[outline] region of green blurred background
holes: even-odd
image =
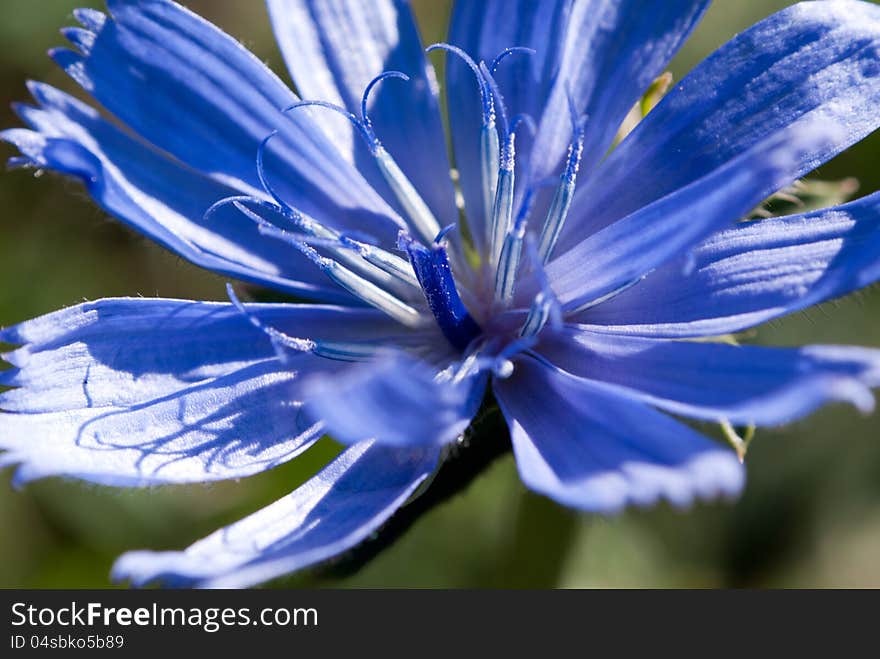
[[[783,430],[760,431],[748,455],[749,484],[740,502],[705,504],[683,513],[664,506],[611,518],[575,514],[529,492],[519,483],[511,456],[501,459],[463,494],[423,516],[405,536],[352,577],[305,573],[279,582],[282,586],[405,587],[880,587],[880,416],[866,419],[850,408],[834,407]],[[53,479],[12,491],[10,469],[0,472],[0,587],[106,587],[113,557],[132,548],[178,548],[276,499],[306,479],[336,448],[326,441],[293,463],[242,482],[124,491]],[[180,260],[106,218],[76,185],[55,177],[13,172],[0,175],[0,325],[6,325],[87,299],[123,295],[225,299],[223,281]],[[101,8],[102,2],[67,0],[2,0],[3,19],[0,23],[0,128],[17,124],[8,104],[27,98],[24,80],[38,78],[72,91],[75,86],[44,56],[47,49],[63,42],[56,29],[73,23],[71,9],[82,5]],[[877,288],[761,328],[754,340],[779,345],[825,342],[880,346],[880,293]],[[718,0],[671,68],[677,79],[736,32],[789,3],[776,0]],[[191,0],[187,5],[232,33],[277,71],[284,71],[261,0]],[[865,193],[880,189],[880,135],[875,135],[824,167],[817,176],[830,180],[856,174]],[[442,40],[449,11],[447,0],[414,1],[427,42]],[[0,157],[14,154],[3,144]]]

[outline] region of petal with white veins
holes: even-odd
[[[743,486],[744,471],[734,453],[714,443],[688,427],[613,388],[574,376],[527,356],[517,361],[512,378],[495,382],[494,391],[510,428],[517,466],[524,483],[531,489],[566,505],[593,512],[616,513],[629,504],[650,505],[663,498],[678,506],[687,506],[695,499],[737,495]]]
[[[557,366],[574,375],[622,387],[631,395],[673,413],[711,421],[726,420],[736,424],[777,425],[797,420],[826,403],[836,401],[851,403],[864,412],[871,412],[874,402],[870,387],[880,386],[880,350],[843,346],[810,346],[799,348],[776,348],[676,341],[624,336],[568,326],[561,332],[544,337],[537,351]]]
[[[362,542],[380,527],[417,489],[436,467],[439,459],[439,448],[397,449],[363,442],[349,448],[317,475],[287,496],[242,520],[217,531],[182,551],[163,552],[133,551],[120,557],[112,570],[115,580],[130,579],[135,586],[157,581],[167,585],[226,588],[248,587],[332,558]]]

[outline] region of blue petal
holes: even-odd
[[[309,116],[300,112],[286,117],[281,110],[299,100],[278,78],[234,39],[171,0],[108,0],[111,16],[102,22],[88,54],[59,48],[50,54],[90,94],[138,135],[186,164],[246,192],[260,189],[255,162],[258,146],[276,128],[280,134],[267,146],[266,167],[274,186],[290,204],[330,225],[388,232],[391,242],[396,236],[396,224],[402,221],[343,157]]]
[[[288,246],[260,234],[256,226],[230,205],[206,220],[205,213],[213,203],[239,192],[180,164],[129,137],[105,120],[92,108],[48,85],[33,82],[29,88],[42,107],[18,106],[17,111],[33,130],[13,129],[0,132],[0,138],[16,145],[34,166],[51,169],[80,179],[98,204],[109,213],[190,261],[208,269],[292,293],[323,299],[346,299],[340,291],[304,257]]]
[[[85,28],[94,32],[100,31],[106,19],[106,15],[98,10],[87,8],[79,8],[73,10],[74,17]]]
[[[69,410],[87,407],[122,406],[143,402],[276,356],[270,340],[230,304],[159,299],[119,298],[84,303],[0,330],[0,341],[23,346],[2,356],[16,368],[0,373],[0,384],[19,388],[0,393],[0,410],[29,413]],[[264,323],[287,333],[313,339],[382,342],[405,342],[405,329],[375,310],[273,303],[247,305],[247,309]]]
[[[269,339],[230,304],[170,300],[110,299],[71,307],[2,331],[0,341],[25,345],[4,356],[15,368],[2,372],[2,384],[19,387],[0,394],[0,445],[4,463],[21,463],[16,482],[52,475],[72,476],[106,484],[129,485],[210,480],[245,476],[290,459],[309,446],[320,435],[320,425],[309,422],[302,413],[301,374],[339,367],[340,363],[301,354],[281,364]],[[377,340],[392,325],[376,311],[292,305],[249,305],[248,310],[269,325],[331,340],[342,334]]]
[[[376,361],[354,367],[343,374],[328,376],[315,375],[306,382],[307,410],[314,419],[322,421],[328,434],[345,443],[354,443],[374,439],[379,443],[393,446],[438,445],[453,441],[466,429],[482,400],[486,379],[484,374],[473,375],[458,381],[438,380],[436,368],[396,351]]]
[[[327,101],[344,107],[356,115],[360,115],[362,94],[370,81],[384,71],[399,70],[411,77],[408,82],[389,80],[373,90],[367,112],[379,138],[438,218],[452,218],[457,216],[437,93],[437,84],[433,68],[426,60],[415,21],[408,3],[403,0],[376,0],[366,3],[354,0],[329,3],[316,0],[267,0],[275,33],[298,92],[306,99]],[[327,133],[333,143],[355,162],[373,186],[385,192],[385,198],[396,206],[397,202],[375,165],[372,156],[347,120],[332,113],[319,111],[312,115]]]
[[[576,321],[612,331],[658,337],[696,337],[734,332],[860,289],[880,279],[880,192],[841,206],[797,215],[742,223],[709,239],[687,256],[673,261],[653,273],[637,286],[609,301],[579,315]]]
[[[599,333],[569,327],[559,334],[544,338],[537,351],[560,368],[574,375],[623,387],[633,396],[674,413],[712,421],[723,420],[741,424],[773,425],[791,422],[813,411],[824,403],[835,401],[851,402],[866,413],[873,408],[874,400],[869,387],[880,386],[880,350],[837,346],[815,346],[793,349],[658,340]]]
[[[843,128],[827,121],[816,124],[799,124],[777,134],[703,177],[593,234],[547,265],[547,274],[565,310],[574,310],[586,304],[592,304],[632,284],[672,258],[693,247],[713,233],[725,228],[757,206],[769,189],[777,190],[791,183],[794,179],[806,153],[812,153],[837,139]]]
[[[530,158],[532,182],[558,173],[572,135],[566,92],[570,88],[578,111],[591,115],[583,158],[584,168],[590,168],[603,157],[626,113],[676,52],[709,3],[705,0],[678,0],[654,4],[647,10],[639,0],[590,0],[534,2],[530,0],[472,2],[456,1],[452,18],[449,41],[471,53],[475,59],[489,62],[506,48],[517,46],[534,48],[534,56],[514,55],[499,66],[496,76],[511,116],[522,113],[531,115],[540,126]],[[456,59],[450,59],[447,65],[450,118],[457,165],[460,171],[468,218],[472,226],[483,218],[479,148],[480,108],[472,72]],[[478,229],[472,232],[478,239],[482,234]]]
[[[628,111],[671,60],[709,6],[711,0],[669,0],[646,7],[641,0],[593,0],[574,3],[561,49],[559,67],[540,119],[536,141],[537,147],[531,159],[534,180],[559,173],[568,146],[572,139],[567,95],[570,91],[578,111],[589,116],[581,167],[588,172],[604,157]]]
[[[684,78],[592,175],[580,185],[559,244],[560,253],[588,234],[696,180],[779,133],[806,122],[826,121],[844,126],[837,140],[804,153],[791,173],[794,178],[802,176],[875,130],[880,122],[880,6],[855,0],[829,0],[796,4],[768,18],[730,41]],[[765,197],[775,191],[768,180]]]
[[[678,507],[688,505],[694,498],[738,495],[744,481],[744,472],[733,452],[722,448],[686,426],[608,386],[572,376],[530,358],[517,361],[515,374],[508,380],[495,381],[494,389],[499,403],[510,427],[516,461],[521,477],[527,486],[564,504],[589,511],[609,513],[620,511],[626,504],[649,505],[664,497]]]
[[[364,443],[349,448],[315,477],[287,496],[264,509],[195,543],[184,551],[170,552],[134,551],[121,556],[113,568],[114,580],[130,579],[136,586],[157,580],[168,585],[231,588],[251,586],[332,558],[355,546],[375,531],[409,498],[437,466],[440,448],[396,449]]]
[[[297,371],[289,371],[273,358],[136,405],[92,407],[31,414],[0,413],[0,445],[5,461],[21,463],[13,479],[16,485],[47,476],[66,476],[112,486],[142,486],[166,483],[200,482],[242,477],[263,471],[294,458],[320,437],[322,428],[303,419],[296,393]],[[315,367],[314,357],[306,366]]]

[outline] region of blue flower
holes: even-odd
[[[731,425],[775,425],[798,419],[828,401],[846,401],[869,411],[880,376],[880,350],[834,346],[777,349],[709,341],[856,290],[880,279],[880,194],[832,208],[744,222],[754,208],[880,126],[880,7],[855,0],[804,1],[770,17],[721,47],[678,84],[618,145],[618,128],[697,23],[709,0],[675,0],[647,5],[636,0],[460,1],[453,12],[448,43],[427,49],[448,60],[445,87],[456,170],[450,168],[434,72],[404,0],[267,0],[275,31],[300,97],[233,39],[170,0],[108,0],[109,14],[79,9],[80,26],[63,30],[75,48],[51,50],[51,57],[128,131],[62,91],[38,82],[29,86],[37,104],[15,108],[27,126],[0,133],[21,151],[12,164],[51,170],[79,179],[102,209],[197,265],[313,302],[242,304],[230,286],[228,303],[129,298],[88,302],[3,330],[0,339],[21,346],[7,355],[0,397],[0,466],[16,464],[15,483],[56,475],[121,487],[245,477],[293,459],[327,432],[349,447],[312,479],[273,505],[178,552],[132,552],[117,561],[116,578],[201,586],[247,586],[330,559],[369,537],[424,487],[452,452],[469,450],[460,440],[479,406],[494,398],[506,419],[519,472],[527,487],[577,509],[607,513],[664,499],[682,507],[699,497],[738,494],[744,479],[738,456],[670,415]]]

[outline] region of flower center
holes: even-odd
[[[487,337],[462,300],[453,272],[461,273],[469,267],[460,240],[444,240],[452,225],[444,230],[424,200],[377,136],[366,110],[371,92],[380,82],[393,78],[408,81],[409,77],[400,71],[387,71],[372,79],[361,98],[360,117],[339,106],[318,100],[301,100],[283,111],[289,112],[306,107],[318,107],[337,112],[348,119],[367,144],[377,166],[403,210],[406,229],[402,230],[397,247],[405,253],[406,259],[378,245],[371,238],[338,231],[290,206],[273,188],[262,165],[267,145],[276,133],[266,136],[257,153],[257,168],[260,181],[271,201],[245,196],[227,198],[214,205],[207,214],[224,204],[232,204],[256,224],[261,234],[287,242],[314,263],[337,285],[408,327],[418,328],[430,321],[429,310],[446,340],[462,353],[481,336],[493,344],[501,337]],[[513,310],[523,320],[518,332],[502,331],[514,343],[531,339],[549,323],[561,323],[561,311],[544,272],[561,232],[572,201],[583,145],[585,119],[578,116],[570,98],[572,137],[564,169],[557,181],[533,181],[517,169],[516,134],[521,126],[536,134],[535,121],[523,114],[509,120],[503,97],[494,76],[500,64],[513,53],[534,54],[529,48],[515,47],[504,50],[489,64],[475,62],[467,53],[452,45],[442,43],[429,46],[427,53],[439,49],[462,59],[474,74],[481,101],[480,155],[484,217],[470,228],[481,230],[483,253],[477,254],[477,267],[487,279],[483,295],[469,291],[484,313],[489,327],[506,324],[494,322],[497,316]],[[319,343],[285,336],[250,317],[251,322],[265,330],[279,347],[345,359],[361,359],[366,352],[360,346]],[[529,229],[537,189],[555,183],[556,191],[539,231]],[[532,299],[516,300],[517,285],[528,278]],[[515,209],[516,186],[522,186],[520,207]],[[231,291],[232,301],[244,310]]]

